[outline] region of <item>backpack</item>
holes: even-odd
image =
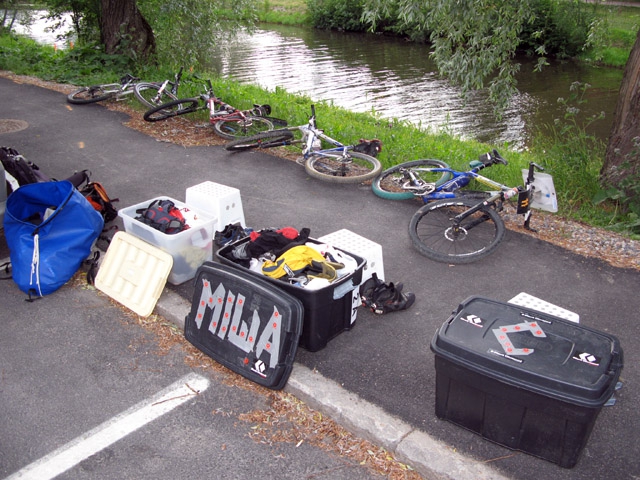
[[[175,234],[180,232],[189,228],[182,214],[172,201],[168,199],[156,199],[146,208],[136,210],[137,215],[135,219],[149,226],[166,234]]]
[[[81,194],[85,197],[94,208],[97,211],[101,214],[105,222],[108,223],[114,220],[118,214],[117,210],[112,203],[119,201],[119,198],[111,199],[102,184],[98,182],[88,182],[85,186],[79,189]]]
[[[8,186],[7,191],[8,195],[21,186],[27,184],[51,181],[52,180],[42,173],[37,165],[26,159],[13,148],[1,146],[0,149],[0,160],[4,166],[6,180]]]

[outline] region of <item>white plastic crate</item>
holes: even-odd
[[[579,315],[576,313],[565,309],[528,294],[524,292],[522,292],[509,300],[509,303],[525,307],[562,318],[579,324]]]
[[[242,227],[246,227],[240,192],[237,188],[231,187],[208,181],[202,183],[191,187],[186,188],[185,200],[187,204],[216,218],[215,231],[223,231],[226,225],[239,223]]]
[[[322,242],[352,253],[364,258],[366,261],[362,276],[362,284],[371,277],[374,271],[380,280],[384,281],[384,270],[382,248],[380,245],[368,239],[346,229],[342,229],[319,238],[317,239]]]
[[[125,231],[171,254],[173,261],[173,266],[168,281],[175,285],[183,283],[195,277],[196,269],[206,261],[211,261],[213,256],[213,238],[216,219],[212,215],[205,213],[194,207],[169,197],[159,197],[119,210],[118,214],[123,220]],[[184,216],[189,228],[175,234],[166,234],[135,219],[137,215],[136,210],[148,207],[150,203],[159,199],[166,199],[171,200]]]

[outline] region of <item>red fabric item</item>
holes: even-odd
[[[285,237],[291,240],[295,240],[299,235],[298,231],[294,228],[292,227],[285,227],[276,231],[281,234]]]
[[[282,235],[286,238],[290,240],[294,240],[298,238],[299,232],[295,228],[291,227],[285,227],[276,231],[276,232]],[[254,241],[259,238],[261,232],[257,231],[252,231],[249,236],[250,241]]]

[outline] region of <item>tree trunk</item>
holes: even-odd
[[[150,26],[138,9],[135,0],[101,0],[101,11],[100,22],[101,40],[107,54],[113,54],[118,53],[146,59],[155,53],[156,46],[153,32]]]
[[[625,190],[621,184],[625,179],[633,175],[640,174],[640,29],[635,43],[625,68],[617,104],[615,109],[612,128],[605,156],[605,160],[600,174],[603,185],[616,187]]]

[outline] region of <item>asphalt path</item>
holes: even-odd
[[[268,398],[258,390],[238,387],[224,373],[189,367],[185,361],[185,350],[179,347],[161,349],[154,334],[140,327],[130,314],[93,290],[76,286],[66,286],[45,300],[26,303],[24,294],[11,282],[4,282],[0,294],[2,313],[0,344],[0,405],[0,478],[14,480],[81,479],[206,479],[251,480],[259,476],[293,480],[303,478],[358,480],[365,478],[383,478],[353,460],[338,456],[306,442],[258,442],[249,437],[256,432],[254,422],[238,420],[241,415],[269,409]]]
[[[344,390],[380,408],[434,438],[454,451],[487,466],[510,478],[528,480],[550,478],[574,480],[600,478],[634,479],[640,477],[636,441],[640,415],[634,405],[639,393],[637,315],[640,310],[639,277],[636,270],[614,268],[596,259],[588,258],[511,230],[495,254],[472,265],[452,266],[427,260],[412,249],[407,231],[408,221],[418,205],[412,202],[391,202],[376,197],[367,186],[329,184],[309,178],[302,167],[288,160],[256,152],[230,154],[221,147],[185,148],[156,140],[123,126],[126,116],[97,105],[69,106],[63,94],[0,78],[1,117],[28,121],[29,129],[1,135],[0,142],[14,147],[52,176],[61,179],[76,170],[90,169],[94,180],[102,182],[110,194],[120,199],[119,207],[136,204],[161,195],[184,201],[186,188],[208,180],[240,189],[246,223],[253,228],[292,226],[299,229],[307,226],[315,238],[346,228],[382,246],[386,281],[403,282],[406,290],[416,293],[416,304],[407,311],[377,316],[361,308],[354,328],[337,336],[320,352],[297,351],[296,362],[338,383]],[[582,324],[620,337],[626,358],[622,377],[624,386],[617,394],[617,405],[603,408],[577,466],[571,469],[561,468],[552,463],[500,447],[434,415],[435,381],[434,357],[428,346],[434,334],[460,302],[475,294],[506,302],[522,291],[579,314]],[[193,285],[167,286],[167,290],[190,302]],[[393,145],[386,145],[387,152],[392,152]]]

